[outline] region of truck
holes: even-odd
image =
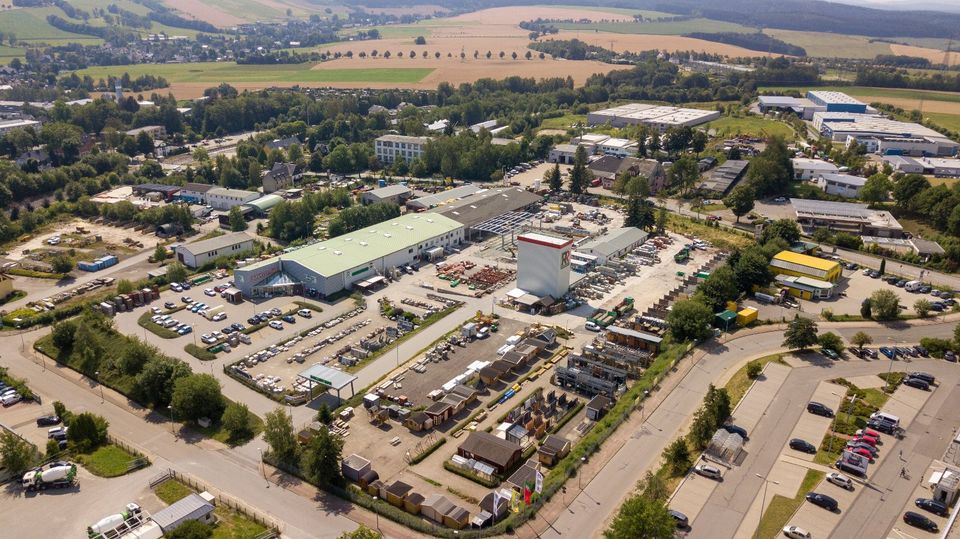
[[[613,310],[617,313],[618,317],[621,317],[628,313],[632,311],[634,307],[634,301],[632,297],[625,297]]]
[[[108,515],[87,528],[87,534],[89,539],[111,539],[119,537],[126,532],[130,530],[138,527],[143,523],[142,510],[138,504],[132,502],[127,504],[125,510],[119,513]]]
[[[599,309],[594,312],[588,320],[603,328],[604,328],[615,322],[618,316],[615,311],[608,311],[604,309]]]
[[[224,311],[224,305],[219,305],[208,309],[207,309],[203,316],[209,320],[211,320],[218,314]]]
[[[29,491],[42,490],[49,488],[64,488],[74,485],[76,481],[77,468],[75,464],[69,463],[57,463],[46,467],[42,467],[26,472],[22,478],[21,485]]]
[[[905,283],[904,289],[909,292],[918,292],[923,285],[923,282],[918,280],[913,280]]]
[[[674,257],[676,263],[683,263],[688,260],[690,256],[690,252],[688,248],[685,247],[679,251]]]

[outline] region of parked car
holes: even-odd
[[[924,372],[920,371],[910,372],[909,377],[915,378],[923,380],[932,385],[935,384],[936,380],[935,376],[931,374]]]
[[[854,490],[853,482],[850,478],[838,472],[831,472],[826,476],[826,480],[831,483],[847,490]]]
[[[832,360],[839,360],[840,356],[837,352],[831,349],[827,348],[822,348],[821,351],[823,355]]]
[[[917,498],[915,501],[915,505],[919,508],[938,515],[942,517],[946,517],[949,516],[949,508],[942,502],[936,500],[925,498]]]
[[[186,296],[186,295],[180,298],[182,302],[188,304],[193,302],[192,298],[190,296]]]
[[[69,428],[61,426],[48,429],[48,439],[55,439],[59,440],[62,439],[66,439]]]
[[[854,440],[863,443],[875,448],[878,444],[878,439],[865,434],[855,435]]]
[[[904,288],[904,285],[905,287],[907,281],[902,279],[895,281],[894,285],[899,288]]]
[[[868,436],[875,439],[879,442],[881,437],[879,433],[875,431],[868,428],[863,428],[865,429],[860,429],[855,432],[855,436]]]
[[[892,423],[887,422],[880,419],[874,419],[867,422],[868,427],[882,433],[891,435],[895,434],[897,430],[897,426]]]
[[[835,415],[832,409],[821,403],[814,401],[810,401],[807,406],[807,412],[824,417],[832,418]]]
[[[677,527],[681,529],[686,529],[689,525],[689,521],[687,516],[680,512],[675,510],[670,509],[669,512],[671,516],[675,519]]]
[[[255,316],[250,318],[246,322],[251,325],[256,325],[262,322],[260,320],[259,316]]]
[[[805,495],[806,500],[813,504],[832,512],[838,511],[838,502],[833,498],[824,494],[813,492],[811,492]]]
[[[14,392],[3,395],[0,399],[0,403],[4,406],[10,406],[19,402],[22,400],[22,396],[18,392]]]
[[[910,511],[906,511],[903,516],[903,521],[912,526],[931,532],[937,532],[938,528],[937,524],[925,516],[921,514]]]
[[[929,357],[929,350],[922,346],[914,346],[914,350],[922,357]]]
[[[874,447],[862,442],[855,440],[849,440],[844,447],[856,450],[862,449],[869,452],[872,458],[877,458],[879,451]]]
[[[782,531],[785,536],[791,539],[811,539],[811,533],[797,526],[785,526]]]
[[[893,361],[896,357],[896,351],[893,349],[884,346],[879,348],[879,352]]]
[[[59,416],[51,414],[37,418],[36,423],[38,427],[42,427],[56,425],[60,424],[61,420]]]
[[[944,352],[944,358],[946,361],[955,362],[957,361],[957,357],[956,353],[950,350]]]
[[[227,314],[223,312],[221,312],[216,314],[212,317],[212,321],[217,322],[221,321],[227,318]]]
[[[211,288],[207,288],[203,291],[205,295],[213,297],[214,296],[216,296],[216,292]]]
[[[602,329],[599,325],[592,321],[587,321],[585,324],[585,329],[589,331],[599,332]]]
[[[804,440],[798,438],[790,439],[789,446],[792,449],[810,454],[815,454],[817,450],[814,445]]]
[[[871,464],[875,461],[873,454],[867,448],[863,447],[854,447],[846,446],[845,451],[863,456],[865,459],[866,457]]]
[[[171,284],[170,289],[178,293],[183,291],[184,289],[178,283],[175,283]]]
[[[289,323],[295,323],[296,321],[295,317],[291,315],[285,315],[280,319],[283,321]]]
[[[270,327],[278,330],[282,330],[283,328],[283,323],[280,321],[276,320],[272,320],[269,324]]]
[[[726,424],[721,427],[729,433],[736,434],[740,435],[746,441],[749,437],[746,429],[734,424]]]
[[[304,308],[297,311],[297,314],[302,317],[307,318],[311,318],[312,316],[312,311]]]
[[[719,468],[705,463],[697,464],[694,469],[696,473],[702,476],[719,481],[722,481],[722,473]]]
[[[902,384],[910,387],[926,391],[929,391],[930,389],[929,383],[919,378],[908,377],[903,380]]]
[[[178,334],[182,336],[191,333],[193,330],[192,326],[188,325],[186,325],[177,330]]]

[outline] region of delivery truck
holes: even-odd
[[[76,481],[77,468],[75,464],[69,463],[59,463],[43,468],[39,468],[26,472],[22,478],[21,486],[29,491],[42,490],[49,488],[63,488],[74,485]]]

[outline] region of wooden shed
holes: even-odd
[[[423,496],[415,492],[411,492],[404,498],[403,509],[412,514],[417,515],[421,513],[422,505],[425,499]]]

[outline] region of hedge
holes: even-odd
[[[146,310],[138,319],[138,325],[150,331],[159,337],[165,339],[173,339],[181,336],[176,332],[153,322],[151,319],[153,314],[150,310]]]
[[[70,274],[64,273],[44,272],[42,271],[30,270],[22,268],[10,268],[4,272],[13,275],[31,278],[35,278],[57,280],[61,280],[67,278]]]
[[[488,480],[473,472],[462,468],[453,464],[448,460],[446,460],[443,465],[444,469],[468,479],[488,488],[495,488],[501,484],[499,479]]]
[[[192,343],[188,343],[184,348],[184,350],[193,356],[202,361],[206,361],[215,360],[217,356],[205,348]]]
[[[418,455],[409,461],[408,465],[414,465],[420,463],[428,457],[439,448],[446,443],[446,437],[442,437],[428,447],[422,452]]]

